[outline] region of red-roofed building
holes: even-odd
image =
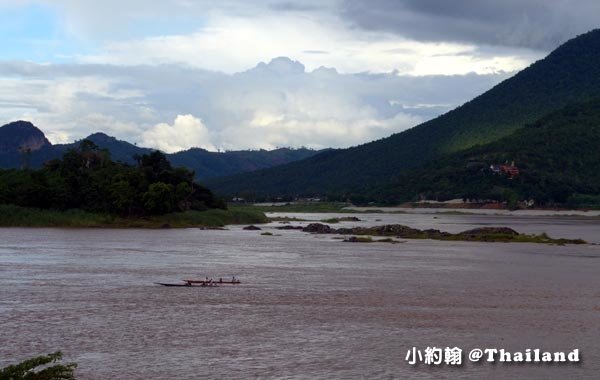
[[[512,161],[511,165],[503,164],[505,165],[492,165],[491,164],[490,169],[493,173],[500,174],[504,174],[510,179],[512,179],[520,175],[520,171],[518,167]]]
[[[507,177],[511,179],[516,177],[519,176],[520,172],[518,167],[514,164],[514,160],[510,165],[501,165],[500,167],[500,171],[505,174],[507,175]]]

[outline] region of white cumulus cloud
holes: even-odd
[[[147,146],[154,147],[166,152],[171,153],[195,147],[203,148],[209,150],[215,150],[215,146],[211,143],[210,132],[201,119],[197,118],[190,114],[184,115],[177,115],[172,125],[165,123],[160,123],[142,133],[142,145]]]

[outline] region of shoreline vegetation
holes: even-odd
[[[242,205],[232,204],[226,209],[191,210],[157,215],[133,216],[121,216],[107,213],[87,211],[78,209],[63,210],[43,209],[4,204],[0,204],[0,227],[71,228],[146,228],[150,229],[169,228],[221,228],[227,225],[248,225],[278,222],[285,224],[292,222],[312,222],[313,220],[284,216],[269,216],[265,214],[275,212],[334,213],[349,214],[374,213],[399,214],[407,211],[364,210],[345,209],[349,204],[324,202],[319,204],[307,203],[276,205]],[[465,239],[458,236],[444,236],[441,240],[511,241],[566,244],[582,244],[587,243],[580,239],[553,239],[545,235],[526,235],[517,233],[518,237],[494,236],[482,235]],[[381,236],[392,236],[366,232],[386,226],[377,226],[373,227],[360,227],[361,232],[357,233],[341,228],[342,234]],[[359,218],[352,216],[321,219],[322,223],[335,224],[345,221],[359,221]],[[449,210],[431,214],[446,214],[468,215],[472,213]],[[396,236],[402,238],[435,238],[422,235],[416,236]],[[302,229],[303,227],[286,225],[277,229]],[[423,232],[440,231],[434,230],[413,230]],[[350,239],[357,242],[363,239]]]
[[[233,224],[254,224],[267,223],[268,219],[263,213],[257,210],[235,210],[213,209],[198,211],[191,210],[160,215],[154,215],[139,217],[125,217],[103,213],[90,212],[81,210],[68,210],[64,211],[29,208],[11,205],[0,205],[0,227],[46,227],[81,228],[185,228],[201,227],[208,228],[218,228]]]

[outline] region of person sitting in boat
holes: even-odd
[[[235,283],[236,281],[236,280],[235,276],[232,276],[232,283]]]
[[[221,277],[219,279],[219,283],[222,283],[223,281]]]

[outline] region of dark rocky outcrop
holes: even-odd
[[[276,227],[276,229],[281,230],[303,230],[303,228],[302,226],[284,225],[286,226],[282,226]]]
[[[486,227],[478,228],[454,234],[434,229],[421,230],[402,225],[397,224],[368,227],[340,228],[336,229],[321,223],[312,223],[303,228],[301,227],[285,226],[288,228],[280,227],[280,229],[301,229],[305,232],[320,234],[334,234],[368,236],[381,236],[411,239],[427,239],[461,241],[500,242],[524,242],[539,243],[562,244],[585,244],[586,242],[580,239],[553,239],[544,234],[538,235],[533,235],[521,234],[511,228],[505,227]],[[362,242],[366,239],[352,237],[345,240],[351,242]]]
[[[434,236],[438,237],[451,235],[451,234],[437,230],[428,230],[424,231],[397,224],[367,227],[337,228],[339,229],[332,228],[328,225],[320,223],[312,223],[302,229],[305,232],[313,233],[330,234],[357,235],[384,236],[395,236],[405,238],[427,238],[430,236]]]
[[[0,153],[12,153],[29,150],[30,151],[35,151],[40,149],[45,146],[50,146],[51,144],[47,139],[42,131],[40,130],[31,123],[26,121],[16,121],[1,127],[0,128]]]
[[[320,223],[310,223],[310,224],[303,228],[302,231],[312,233],[326,234],[331,233],[341,233],[337,230],[332,228],[328,225]]]
[[[261,230],[261,228],[253,225],[248,225],[250,226],[243,227],[243,230],[253,230],[251,231],[257,230]]]
[[[483,227],[481,228],[477,228],[470,230],[465,231],[460,234],[467,235],[476,235],[493,234],[497,234],[512,235],[516,236],[520,234],[511,228],[505,227]]]

